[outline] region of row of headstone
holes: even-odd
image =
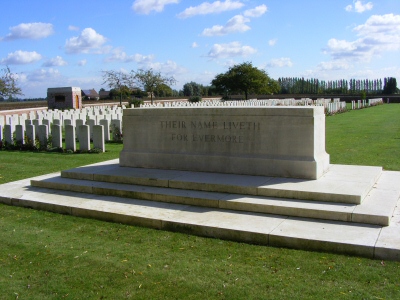
[[[346,109],[346,102],[330,102],[332,103],[328,103],[328,105],[326,106],[327,112],[331,114],[336,113],[342,111]]]
[[[18,143],[23,145],[24,143],[34,146],[37,138],[41,149],[47,147],[50,131],[52,136],[52,147],[58,148],[62,148],[62,138],[63,128],[65,128],[65,138],[66,150],[76,151],[76,140],[79,141],[81,151],[90,151],[90,141],[93,140],[93,148],[100,149],[103,153],[105,150],[105,141],[110,141],[110,131],[113,132],[117,129],[121,134],[122,130],[122,124],[121,120],[111,120],[111,123],[106,119],[100,120],[100,124],[96,124],[89,119],[84,125],[82,120],[77,120],[77,125],[67,124],[64,127],[60,124],[53,124],[49,126],[48,124],[33,124],[28,119],[25,125],[15,125],[13,130],[13,126],[8,124],[4,125],[4,130],[0,125],[0,141],[3,137],[2,135],[4,132],[4,139],[6,143],[11,144]],[[116,135],[113,135],[113,139],[115,140]],[[15,135],[15,142],[14,139],[14,133]]]
[[[22,125],[16,125],[15,142],[23,145],[28,144],[34,147],[36,143],[35,140],[36,134],[34,125],[27,125],[26,128],[25,135],[24,133]],[[79,151],[90,151],[90,131],[88,125],[80,125],[78,128]],[[101,125],[95,125],[93,129],[93,147],[103,152],[105,151],[104,132],[104,127]],[[68,150],[76,151],[75,127],[67,124],[65,137],[66,143],[65,149]],[[51,147],[58,148],[62,148],[62,127],[59,125],[52,125],[51,127],[53,133],[51,143]],[[49,136],[48,125],[39,125],[38,132],[38,138],[40,149],[47,148]],[[6,143],[13,144],[14,142],[11,130],[11,125],[4,125],[4,139]]]
[[[56,110],[44,110],[21,114],[6,115],[6,117],[0,116],[0,125],[11,125],[14,132],[16,125],[25,125],[25,120],[32,120],[32,122],[40,122],[36,125],[46,124],[50,127],[51,124],[62,124],[60,125],[70,124],[63,121],[70,120],[71,124],[76,125],[75,124],[76,120],[80,119],[85,121],[89,119],[94,120],[96,125],[98,125],[102,119],[106,119],[110,121],[114,119],[122,120],[122,112],[123,108],[115,106],[110,107],[106,106],[92,106],[94,107],[84,108],[80,110],[74,109],[62,111]]]
[[[351,101],[351,104],[352,110],[357,109],[359,109],[375,105],[383,103],[383,99],[381,98],[373,98],[375,99],[362,100],[357,100],[357,102],[354,100]]]
[[[183,101],[177,102],[171,102],[151,104],[147,103],[140,106],[143,107],[206,107],[210,106],[215,107],[215,106],[230,107],[244,107],[275,106],[324,106],[326,110],[330,113],[334,113],[343,109],[346,107],[346,103],[342,101],[342,103],[339,98],[334,98],[333,101],[330,99],[321,98],[314,100],[307,98],[303,98],[299,100],[292,98],[285,99],[251,99],[243,101],[222,101],[215,99],[192,103]]]

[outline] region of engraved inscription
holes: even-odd
[[[160,121],[160,125],[161,129],[175,129],[180,132],[168,133],[171,140],[177,142],[190,142],[213,143],[236,143],[241,144],[245,142],[245,138],[246,132],[253,131],[260,131],[260,122],[242,122],[220,121],[191,121],[189,122],[177,120],[170,121]],[[241,131],[241,135],[224,134],[223,131]],[[203,134],[199,133],[199,130],[207,130],[207,133]],[[215,134],[210,134],[208,130],[216,130]],[[191,130],[196,130],[196,133],[187,132]]]

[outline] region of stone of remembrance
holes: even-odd
[[[125,110],[123,115],[124,131],[124,148],[120,155],[120,166],[125,167],[145,168],[210,172],[311,179],[318,179],[329,169],[329,156],[325,150],[325,116],[323,107],[201,107],[191,108],[183,107],[181,108],[145,108]]]

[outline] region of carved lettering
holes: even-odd
[[[190,122],[175,120],[170,121],[160,121],[161,129],[170,129],[183,130],[179,133],[171,133],[170,137],[172,141],[181,142],[190,142],[213,143],[237,143],[239,144],[244,143],[245,139],[243,135],[236,135],[237,131],[260,131],[260,122],[248,122],[240,121],[236,122],[230,121],[190,121]],[[191,134],[188,129],[205,130],[205,134]],[[229,131],[234,134],[222,134],[224,131]],[[210,130],[216,130],[214,135],[210,131]]]

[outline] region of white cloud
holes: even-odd
[[[148,14],[152,11],[159,12],[163,11],[164,7],[169,4],[175,4],[179,3],[179,0],[135,0],[132,6],[132,8],[136,13],[143,14]]]
[[[73,31],[79,31],[79,27],[71,25],[69,25],[68,28],[68,30]]]
[[[202,33],[203,36],[220,36],[225,35],[236,32],[244,32],[251,29],[250,26],[246,25],[246,23],[250,22],[250,19],[245,17],[241,15],[236,15],[227,22],[225,26],[218,25],[212,26],[214,27],[204,29]]]
[[[350,64],[348,62],[344,61],[330,61],[326,62],[322,62],[318,64],[317,69],[317,70],[322,71],[342,70],[346,70],[350,68]]]
[[[361,13],[365,11],[370,10],[374,7],[373,6],[372,2],[369,2],[365,4],[362,3],[362,1],[356,1],[354,5],[355,9],[355,10],[357,13]]]
[[[42,59],[42,55],[41,55],[35,51],[30,52],[26,51],[17,50],[17,51],[8,54],[8,56],[0,61],[1,64],[7,65],[28,64],[33,63]]]
[[[224,58],[230,58],[238,56],[242,56],[243,57],[251,55],[256,53],[258,51],[250,46],[242,46],[240,42],[230,42],[232,43],[224,44],[214,44],[209,52],[207,56],[213,59]]]
[[[20,39],[40,39],[48,37],[54,33],[53,25],[49,23],[42,23],[22,23],[16,26],[9,28],[11,32],[7,36],[2,39],[6,41]]]
[[[334,38],[333,38],[328,41],[328,46],[330,50],[330,52],[334,54],[336,53],[347,52],[351,52],[357,49],[357,47],[356,42],[349,42],[345,40],[338,40]]]
[[[103,50],[102,47],[107,40],[105,37],[97,33],[94,29],[90,28],[85,28],[79,36],[70,38],[66,41],[65,48],[67,53],[85,53],[100,52]]]
[[[267,64],[267,67],[273,68],[276,67],[292,67],[293,65],[293,64],[290,58],[282,57],[283,58],[273,59]]]
[[[150,55],[146,56],[141,54],[137,54],[129,55],[121,49],[119,48],[115,48],[117,49],[114,49],[111,56],[106,59],[107,62],[118,61],[127,63],[131,62],[144,63],[153,61],[154,57],[154,55]]]
[[[359,35],[365,35],[363,36],[370,35],[380,34],[393,35],[400,35],[400,15],[388,14],[384,15],[373,15],[367,20],[365,24],[354,27],[354,31],[359,32]]]
[[[269,46],[275,46],[277,42],[277,39],[272,39],[268,41]]]
[[[195,42],[193,42],[191,46],[191,48],[197,48],[200,46]]]
[[[145,69],[152,69],[166,74],[176,76],[174,75],[185,73],[187,70],[180,66],[176,62],[169,60],[166,62],[156,62],[154,54],[146,55],[138,54],[129,55],[120,48],[118,48],[113,50],[112,55],[105,60],[107,62],[118,61],[126,63],[134,62],[138,64],[138,68]]]
[[[259,17],[266,13],[268,9],[267,10],[267,6],[263,4],[263,5],[258,6],[253,9],[246,10],[244,13],[244,16],[249,17],[253,17],[251,18],[258,17]]]
[[[61,76],[60,72],[56,69],[51,68],[49,69],[40,69],[33,72],[27,75],[27,80],[29,81],[36,82],[34,81],[43,82],[53,82],[56,78]]]
[[[67,63],[61,56],[57,56],[54,58],[52,58],[44,62],[43,66],[46,67],[63,66],[67,65]]]
[[[160,62],[152,62],[144,64],[143,64],[142,68],[152,69],[156,71],[158,71],[169,76],[175,76],[186,73],[187,71],[186,69],[180,66],[175,62],[171,60],[168,60],[168,61],[164,63]]]
[[[192,6],[186,9],[177,16],[180,18],[187,18],[192,17],[198,15],[203,15],[221,13],[221,12],[233,10],[238,9],[244,6],[244,4],[239,1],[233,1],[227,0],[225,1],[216,1],[212,3],[206,2],[194,7]]]
[[[84,60],[80,60],[78,63],[78,66],[85,66],[87,64],[87,60],[86,59],[82,59]]]
[[[353,29],[359,38],[353,41],[340,40],[333,38],[329,40],[325,53],[331,55],[335,59],[353,59],[365,61],[370,61],[374,55],[379,55],[384,52],[389,51],[400,51],[400,15],[388,14],[384,15],[372,15],[364,24],[357,26]]]
[[[345,10],[349,12],[352,12],[353,10],[358,13],[362,13],[373,8],[373,4],[374,3],[370,2],[363,4],[363,2],[359,0],[353,0],[354,6],[350,4],[345,7]]]

